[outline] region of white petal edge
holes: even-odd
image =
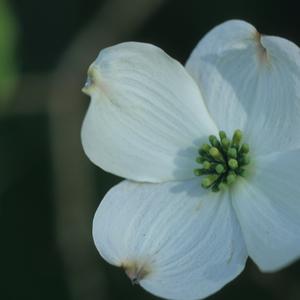
[[[247,258],[247,254],[241,231],[227,194],[207,192],[199,186],[198,180],[155,184],[137,183],[124,181],[110,190],[102,201],[95,215],[93,226],[93,237],[98,250],[104,259],[114,265],[124,267],[129,275],[136,270],[145,274],[139,284],[148,291],[163,298],[188,300],[204,298],[218,290],[238,275],[243,269]]]
[[[193,51],[185,66],[200,87],[201,91],[210,113],[219,128],[231,133],[236,129],[244,130],[248,141],[254,151],[258,154],[267,154],[276,151],[292,150],[300,147],[300,51],[298,46],[287,40],[279,37],[261,35],[251,24],[237,20],[232,20],[219,25],[207,34],[199,43]]]
[[[148,44],[129,42],[116,45],[102,50],[94,63],[90,66],[88,84],[83,90],[91,96],[91,102],[82,127],[82,141],[85,152],[92,162],[109,172],[135,181],[160,182],[170,180],[192,178],[195,165],[195,159],[197,155],[197,149],[209,134],[215,134],[217,130],[206,109],[197,85],[181,64],[170,57],[158,47]]]
[[[300,257],[300,159],[300,150],[297,150],[284,153],[275,153],[265,156],[257,158],[255,164],[255,172],[249,181],[239,182],[233,192],[233,205],[236,211],[243,233],[246,243],[249,255],[259,267],[263,271],[269,272],[278,270],[290,264]]]

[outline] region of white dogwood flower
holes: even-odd
[[[184,67],[160,49],[152,45],[132,42],[124,43],[102,50],[88,72],[88,82],[83,91],[91,96],[91,102],[83,124],[82,141],[85,152],[92,162],[107,171],[127,179],[111,189],[102,201],[94,217],[93,232],[95,243],[102,257],[110,263],[124,268],[129,277],[148,291],[163,298],[184,300],[204,298],[217,291],[241,272],[249,255],[262,271],[275,271],[286,266],[298,258],[300,253],[300,50],[296,45],[282,38],[260,35],[252,25],[242,21],[229,21],[212,30],[199,42]]]

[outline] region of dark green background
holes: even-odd
[[[33,94],[42,108],[47,94],[36,94],[32,91],[11,100],[10,105],[0,119],[0,288],[0,299],[53,300],[93,299],[93,285],[78,299],[71,290],[64,261],[58,246],[55,227],[56,217],[54,176],[51,153],[51,144],[48,112],[41,108],[24,113],[17,107],[27,107],[27,103],[33,103],[27,96]],[[170,0],[166,2],[137,30],[123,39],[150,42],[159,46],[172,56],[184,63],[196,43],[209,29],[226,20],[234,18],[247,20],[263,33],[282,36],[300,45],[300,25],[299,10],[294,1],[218,1],[214,0],[206,1],[195,0],[189,1]],[[87,0],[54,0],[50,1],[32,0],[9,0],[10,6],[16,18],[19,28],[16,56],[20,77],[30,74],[51,74],[58,66],[64,52],[80,32],[101,8],[105,1]],[[208,299],[232,299],[295,300],[300,299],[300,262],[274,274],[261,274],[252,263],[248,262],[246,269],[237,279]],[[99,278],[99,286],[106,290],[104,299],[156,299],[138,287],[133,287],[121,271],[103,262],[91,244],[91,252],[95,259],[94,263],[103,277]],[[93,174],[92,186],[98,197],[82,200],[90,202],[93,212],[105,192],[119,180],[95,167],[88,161],[81,150],[80,155]],[[78,119],[72,119],[79,127],[83,118],[81,114]],[[81,86],[74,86],[74,93],[80,93]],[[122,11],[115,11],[115,23]],[[81,276],[80,269],[76,268],[77,278]],[[71,165],[70,168],[77,172],[76,165]],[[84,271],[82,273],[82,281],[86,280]],[[90,214],[90,227],[92,223],[92,214]],[[78,129],[78,141],[80,141],[80,134]],[[90,56],[90,62],[95,58]],[[72,205],[72,198],[68,202]]]

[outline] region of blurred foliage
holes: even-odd
[[[17,79],[16,47],[17,31],[17,26],[16,19],[11,9],[6,0],[0,0],[0,114],[7,105],[7,101],[9,100],[11,95],[14,90]]]
[[[42,1],[36,0],[9,0],[14,10],[15,16],[20,24],[21,32],[18,41],[18,54],[21,72],[37,72],[41,73],[46,72],[55,68],[59,62],[60,57],[78,33],[92,18],[104,1],[102,0],[46,0]]]
[[[55,237],[53,232],[54,212],[53,202],[51,200],[51,167],[49,157],[49,144],[47,132],[47,119],[43,116],[14,116],[16,117],[5,118],[0,121],[0,135],[1,139],[0,156],[0,200],[0,234],[1,238],[0,259],[0,299],[9,300],[26,299],[30,300],[41,299],[45,300],[60,299],[68,300],[64,281],[61,261],[55,243]]]

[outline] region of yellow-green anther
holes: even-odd
[[[233,146],[239,146],[240,143],[242,139],[242,134],[241,130],[235,130],[234,134],[233,135],[232,142]]]
[[[243,144],[241,147],[241,152],[245,154],[249,152],[249,145],[247,144]]]
[[[229,148],[227,152],[228,157],[236,159],[237,157],[237,150],[234,148]]]
[[[219,131],[219,135],[221,140],[226,138],[227,137],[225,132],[223,131]]]
[[[225,169],[223,165],[221,164],[217,164],[217,167],[216,165],[215,169],[218,174],[220,174],[224,173]]]
[[[226,177],[226,181],[228,185],[230,185],[236,180],[236,176],[235,173],[231,172],[233,173],[228,173],[230,174]]]
[[[207,161],[204,161],[203,164],[203,168],[207,170],[210,169],[211,165],[211,163]]]
[[[219,148],[213,147],[211,149],[210,147],[209,153],[213,158],[219,161],[224,161],[224,157],[223,159],[222,155],[218,149]]]
[[[237,169],[238,167],[238,163],[236,159],[229,159],[228,164],[229,167],[233,170]]]
[[[202,187],[207,188],[209,188],[215,181],[218,177],[217,175],[210,175],[206,177],[202,180],[202,184],[201,182]]]

